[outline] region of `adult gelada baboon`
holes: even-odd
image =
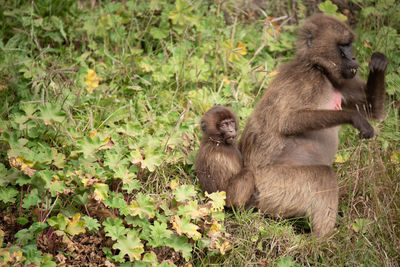
[[[197,155],[195,166],[198,179],[203,190],[212,193],[218,191],[226,191],[226,203],[227,207],[244,205],[254,192],[254,178],[251,172],[247,169],[243,167],[243,163],[241,155],[235,144],[238,128],[238,121],[235,115],[230,109],[220,106],[215,106],[205,113],[201,120],[201,128],[203,132],[203,137],[201,145]]]
[[[314,15],[307,20],[299,30],[298,45],[294,60],[283,65],[249,118],[239,143],[239,148],[242,153],[245,167],[253,171],[257,192],[252,199],[252,204],[268,214],[281,217],[304,216],[311,216],[313,234],[319,237],[328,235],[334,227],[338,206],[338,189],[337,178],[331,166],[338,147],[338,129],[341,124],[350,124],[359,130],[361,138],[373,138],[374,131],[363,115],[377,120],[383,117],[385,92],[384,79],[388,59],[382,53],[373,53],[369,66],[370,70],[367,84],[357,74],[358,63],[352,52],[352,46],[355,36],[351,29],[344,23],[332,17],[321,15]]]

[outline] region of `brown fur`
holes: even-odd
[[[228,143],[226,137],[226,133],[220,128],[220,122],[229,119],[233,119],[235,124],[233,134],[233,138],[237,137],[238,122],[236,116],[232,111],[225,107],[215,106],[206,113],[201,120],[201,124],[203,132],[203,139],[197,155],[195,167],[198,179],[203,190],[212,193],[218,191],[226,191],[226,202],[228,207],[233,206],[243,206],[253,193],[254,189],[254,178],[252,173],[246,168],[242,168],[242,158],[240,153],[234,143],[234,139]]]
[[[330,166],[337,151],[338,143],[338,129],[341,124],[351,124],[360,131],[360,138],[371,138],[374,130],[360,113],[379,120],[383,115],[385,89],[384,84],[384,75],[387,63],[386,57],[380,53],[374,53],[371,58],[369,78],[367,84],[357,75],[352,78],[344,78],[344,71],[348,72],[350,68],[342,57],[338,45],[351,44],[355,38],[354,34],[347,25],[329,16],[315,15],[307,20],[299,32],[299,39],[295,59],[281,67],[277,76],[255,108],[248,120],[238,147],[242,153],[245,167],[249,168],[254,174],[257,194],[252,197],[252,204],[271,215],[287,217],[294,216],[312,216],[312,232],[319,237],[328,235],[334,227],[338,205],[338,193],[337,178]],[[339,92],[342,96],[342,105],[345,110],[334,110],[334,98]],[[351,60],[357,62],[351,53]]]

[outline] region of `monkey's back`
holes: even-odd
[[[242,159],[239,150],[233,145],[226,145],[222,144],[218,145],[212,142],[206,142],[201,144],[200,148],[197,155],[195,166],[196,173],[203,190],[212,193],[218,191],[225,191],[229,180],[241,170],[242,166]]]

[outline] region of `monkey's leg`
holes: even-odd
[[[246,168],[242,168],[240,172],[230,179],[226,187],[226,206],[230,207],[233,206],[237,207],[245,204],[250,198],[254,192],[255,188],[254,174],[250,170]]]
[[[338,206],[338,190],[337,179],[335,174],[330,166],[314,165],[316,166],[293,166],[277,165],[275,166],[269,166],[255,173],[256,187],[259,193],[257,197],[257,207],[268,214],[275,216],[287,217],[300,216],[311,216],[313,233],[319,237],[325,236],[331,232],[335,224]]]

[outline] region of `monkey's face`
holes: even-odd
[[[344,79],[350,79],[354,77],[356,75],[359,64],[353,53],[351,43],[347,43],[347,44],[340,45],[339,43],[338,48],[340,54],[341,60],[341,74]]]
[[[236,122],[234,119],[227,119],[223,120],[219,123],[218,128],[223,136],[224,142],[227,144],[233,144],[237,135],[237,131]]]

